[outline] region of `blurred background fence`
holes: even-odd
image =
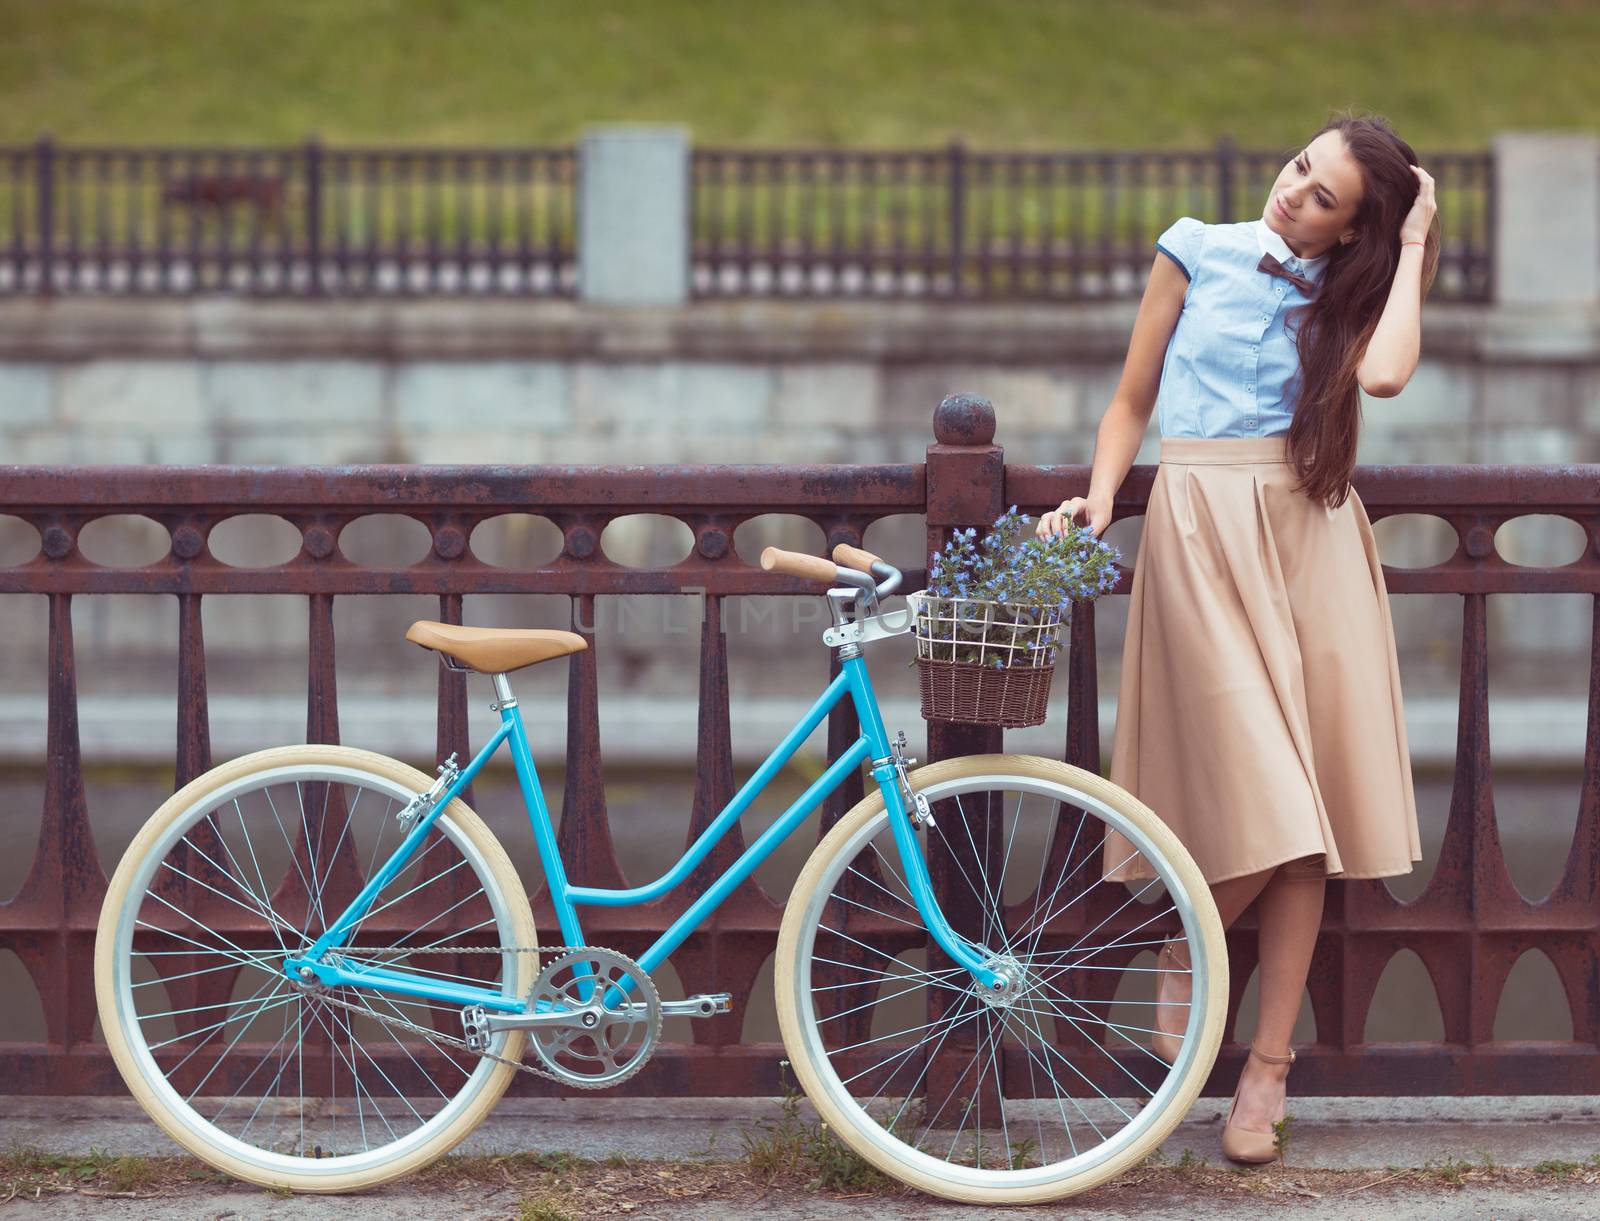
[[[0,150],[0,294],[144,294],[566,296],[577,293],[582,246],[583,147],[358,149],[327,146],[314,139],[289,148],[116,147],[58,144],[48,139]],[[924,150],[694,148],[687,156],[690,295],[1072,301],[1138,296],[1156,235],[1181,214],[1221,223],[1253,211],[1294,149],[1241,148],[1225,137],[1205,149],[1026,152],[973,151],[959,142]],[[1436,181],[1443,232],[1437,299],[1484,302],[1493,294],[1494,156],[1486,151],[1429,152],[1423,159]]]
[[[1294,150],[1241,149],[1225,137],[1210,149],[1180,151],[975,152],[958,143],[928,151],[776,150],[701,149],[694,156],[695,291],[704,295],[866,293],[871,295],[1063,300],[1138,295],[1155,237],[1180,215],[1215,223],[1238,219],[1257,206]],[[1494,164],[1488,152],[1433,153],[1425,161],[1436,178],[1444,229],[1440,295],[1459,300],[1483,300],[1490,294]]]
[[[297,295],[388,293],[559,294],[572,290],[575,160],[570,148],[333,150],[313,140],[297,148],[155,148],[63,146],[43,138],[30,147],[1,150],[0,214],[7,242],[0,291],[14,293],[236,293]]]

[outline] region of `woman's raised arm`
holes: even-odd
[[[1164,254],[1157,253],[1135,321],[1122,376],[1098,428],[1088,495],[1064,500],[1057,510],[1042,514],[1035,531],[1041,537],[1064,531],[1068,520],[1083,520],[1097,537],[1110,522],[1114,496],[1135,458],[1155,405],[1166,351],[1183,307],[1188,282],[1182,270]]]

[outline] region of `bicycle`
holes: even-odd
[[[464,768],[451,755],[434,778],[391,758],[344,746],[296,745],[250,753],[197,777],[164,803],[136,836],[113,875],[98,925],[94,976],[103,1031],[127,1086],[169,1136],[213,1167],[261,1186],[318,1192],[366,1189],[424,1166],[461,1142],[523,1070],[584,1090],[614,1086],[636,1074],[657,1048],[663,1016],[726,1013],[727,993],[662,1001],[649,975],[847,776],[866,763],[876,784],[821,840],[796,881],[778,933],[775,973],[780,1033],[799,1082],[832,1132],[882,1172],[937,1196],[980,1203],[1026,1203],[1074,1195],[1142,1162],[1185,1114],[1214,1065],[1228,997],[1223,930],[1199,869],[1152,810],[1096,774],[1049,758],[1001,753],[948,759],[912,769],[903,731],[888,739],[862,648],[910,630],[910,617],[882,610],[902,573],[870,552],[840,545],[831,561],[767,547],[762,568],[826,581],[833,621],[822,637],[841,659],[838,675],[672,869],[645,886],[601,890],[568,882],[508,673],[588,647],[570,631],[477,629],[419,620],[406,634],[452,668],[491,674],[501,725]],[[860,735],[637,960],[585,942],[579,907],[646,903],[679,886],[840,700],[853,700]],[[458,794],[503,744],[509,746],[564,945],[539,947],[528,897],[503,848]],[[1188,1019],[1172,1064],[1146,1046],[1155,1031],[1153,1001],[1115,994],[1117,982],[1154,973],[1128,963],[1170,936],[1187,943],[1192,975]],[[1117,867],[1149,873],[1142,886],[1101,877],[1102,832],[1111,828],[1134,850]]]

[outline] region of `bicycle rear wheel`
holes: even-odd
[[[259,752],[220,766],[192,781],[163,805],[134,839],[111,880],[97,931],[96,986],[100,1019],[109,1048],[132,1093],[165,1131],[192,1153],[229,1174],[266,1186],[332,1193],[370,1187],[426,1165],[463,1139],[503,1093],[516,1067],[476,1056],[438,1036],[461,1037],[460,1005],[345,987],[307,989],[285,978],[282,961],[312,944],[404,837],[394,815],[431,780],[418,770],[378,754],[338,746],[304,745]],[[487,826],[459,799],[452,802],[346,940],[348,962],[384,965],[524,997],[539,969],[535,955],[501,952],[500,947],[537,944],[530,908],[517,874]],[[498,1034],[488,1049],[513,1061],[521,1056],[526,1035]],[[459,954],[386,954],[387,946],[482,946]]]
[[[1201,872],[1171,832],[1136,798],[1097,775],[1054,760],[1001,753],[947,760],[917,769],[909,779],[931,802],[936,827],[918,832],[944,913],[958,933],[1019,985],[998,1001],[932,943],[908,887],[881,793],[873,790],[824,837],[797,881],[781,925],[775,970],[780,1027],[796,1074],[824,1120],[857,1153],[888,1175],[944,1198],[981,1203],[1035,1203],[1076,1194],[1139,1164],[1186,1114],[1214,1064],[1222,1034],[1228,986],[1223,928]],[[1152,1051],[1155,964],[1136,965],[1170,936],[1187,943],[1193,975],[1187,1025],[1176,1061],[1170,1065]],[[1102,878],[1102,831],[1109,826],[1129,838],[1149,880],[1123,883]]]

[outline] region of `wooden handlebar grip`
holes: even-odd
[[[825,558],[787,551],[768,545],[761,554],[760,563],[765,571],[776,571],[790,575],[833,583],[838,580],[837,565]]]
[[[832,558],[839,565],[851,568],[871,575],[870,565],[875,562],[882,563],[881,557],[865,550],[841,542],[833,549]]]

